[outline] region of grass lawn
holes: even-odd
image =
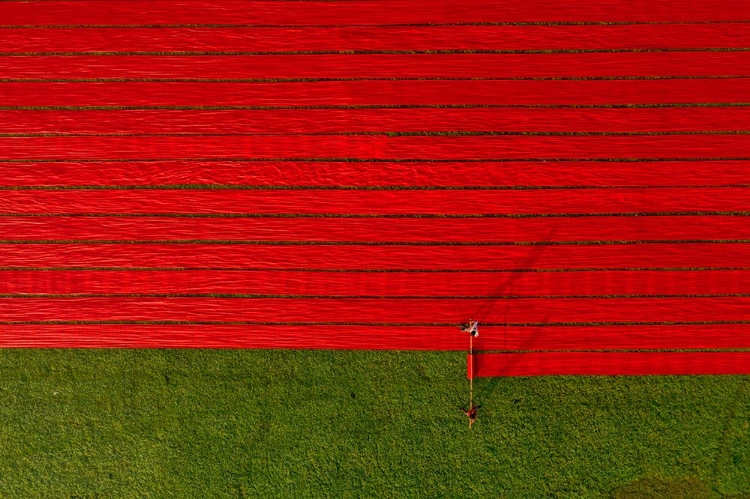
[[[479,420],[472,432],[459,409],[468,403],[464,354],[440,352],[85,350],[0,350],[0,497],[394,497],[750,497],[750,377],[543,378],[479,379],[476,384]]]

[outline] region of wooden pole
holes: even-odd
[[[469,373],[470,385],[470,399],[469,410],[473,409],[473,379],[474,375],[473,354],[473,334],[471,333],[469,334],[470,340],[470,347],[469,352],[470,364],[471,362],[470,368],[471,372]]]

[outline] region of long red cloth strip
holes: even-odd
[[[36,79],[79,78],[246,79],[341,78],[496,78],[557,77],[746,76],[750,76],[750,52],[645,52],[489,54],[356,54],[221,56],[124,56],[22,56],[0,57],[0,74],[7,79],[31,78]],[[0,2],[0,8],[11,2]]]
[[[690,298],[520,298],[506,300],[495,298],[463,299],[447,298],[438,300],[427,298],[402,299],[394,298],[206,298],[178,297],[140,298],[0,298],[0,322],[53,321],[229,321],[348,323],[459,323],[469,316],[485,322],[523,324],[610,322],[687,322],[750,321],[750,297]]]
[[[750,244],[712,244],[698,243],[664,244],[657,243],[617,245],[492,246],[318,246],[298,246],[198,244],[0,244],[0,261],[4,267],[71,267],[164,268],[258,269],[403,270],[495,270],[625,268],[632,269],[655,268],[717,268],[736,267],[747,268],[750,261]]]
[[[631,49],[742,48],[750,46],[750,31],[747,24],[721,24],[710,24],[560,25],[497,25],[338,27],[224,28],[123,28],[115,30],[108,28],[28,28],[0,30],[0,50],[5,53],[50,52],[226,51],[231,52],[393,50],[470,50]]]
[[[474,0],[470,3],[458,3],[448,0],[357,0],[342,2],[277,2],[226,0],[215,1],[169,0],[143,1],[111,0],[106,2],[96,1],[52,2],[0,2],[0,25],[122,25],[135,24],[158,25],[190,24],[313,25],[352,25],[519,22],[644,22],[733,21],[750,19],[750,7],[744,0],[725,0],[719,4],[711,0],[692,0],[689,8],[683,8],[674,2],[646,0],[614,1],[584,0],[573,3],[563,0],[513,0],[500,3],[492,0]]]
[[[735,135],[599,136],[405,136],[369,135],[272,135],[235,136],[230,140],[223,136],[102,136],[0,137],[0,146],[5,159],[116,159],[253,158],[264,159],[341,158],[423,160],[511,159],[535,158],[540,159],[579,158],[661,158],[670,159],[693,158],[750,158],[750,134]]]
[[[355,326],[259,324],[245,325],[195,325],[173,324],[165,325],[149,324],[141,325],[119,324],[62,324],[0,325],[0,347],[69,348],[91,347],[96,348],[272,348],[440,350],[465,351],[467,335],[454,326]],[[486,327],[482,329],[490,334],[486,339],[480,336],[482,348],[512,350],[525,350],[529,348],[565,348],[596,349],[619,348],[673,349],[690,348],[750,348],[750,325],[675,326],[607,326],[585,327],[577,326],[533,328],[529,327]]]
[[[479,350],[505,350],[509,351],[548,350],[565,350],[668,349],[750,349],[750,324],[668,325],[649,325],[545,326],[483,326],[483,334],[475,340],[475,348]]]
[[[559,214],[636,213],[750,211],[750,187],[728,187],[724,188],[641,188],[518,190],[434,190],[400,191],[349,190],[333,191],[301,190],[84,190],[44,191],[18,190],[3,191],[0,201],[0,214],[226,214],[388,215]],[[554,241],[554,233],[540,235],[541,240]],[[464,240],[473,241],[472,234],[464,234]]]
[[[750,107],[696,107],[613,109],[484,108],[466,109],[297,109],[253,110],[116,110],[57,111],[0,110],[0,133],[73,134],[154,134],[182,133],[187,134],[268,134],[374,132],[437,132],[456,131],[501,132],[688,132],[730,131],[750,129]]]
[[[246,186],[280,186],[301,187],[348,186],[369,187],[386,186],[413,187],[582,186],[594,187],[625,186],[707,186],[750,185],[750,161],[723,161],[564,162],[391,162],[237,161],[140,161],[118,162],[107,161],[89,162],[0,162],[0,186],[146,186],[211,184]],[[471,200],[465,195],[463,201]]]
[[[498,376],[582,375],[669,375],[750,374],[750,352],[611,352],[607,353],[595,352],[547,352],[538,353],[482,354],[475,356],[474,371],[475,377]]]
[[[750,78],[698,79],[593,80],[375,80],[282,82],[0,82],[0,105],[7,106],[333,106],[356,105],[586,105],[731,103],[747,103],[750,92]]]
[[[0,217],[0,236],[5,240],[97,240],[128,241],[207,240],[271,242],[366,242],[377,243],[400,242],[431,243],[482,243],[563,242],[705,240],[750,240],[750,222],[743,216],[556,217],[527,218],[405,219],[266,218],[221,218],[203,219],[151,217]]]
[[[461,350],[465,348],[465,335],[456,333],[457,327],[333,326],[257,325],[124,325],[116,324],[76,325],[67,324],[53,325],[0,325],[0,347],[17,348],[27,347],[40,348],[272,348],[394,350]]]
[[[586,271],[572,273],[556,272],[352,272],[247,271],[74,271],[0,270],[0,294],[217,294],[351,296],[431,296],[436,298],[450,296],[501,297],[512,296],[658,295],[750,294],[750,270],[692,271]],[[491,344],[494,333],[477,337],[477,345]],[[506,330],[498,330],[496,335],[505,339]],[[575,342],[575,335],[571,334],[568,339]]]

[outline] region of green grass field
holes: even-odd
[[[0,356],[0,497],[691,497],[750,497],[750,377],[549,378],[481,379],[475,384],[481,417],[471,432],[460,409],[468,403],[463,353],[278,351],[70,350],[4,350]]]

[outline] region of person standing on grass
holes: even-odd
[[[464,413],[469,419],[469,421],[470,429],[476,421],[477,417],[477,407],[473,405],[472,405],[470,409],[468,411],[464,411]]]

